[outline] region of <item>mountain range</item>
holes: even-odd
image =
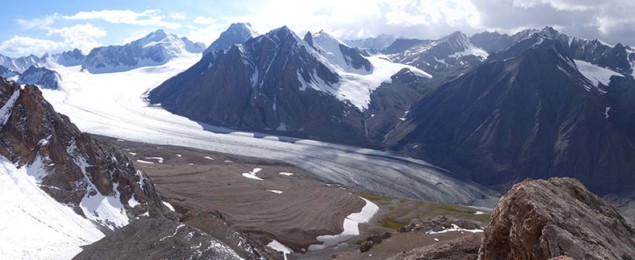
[[[632,96],[634,53],[632,47],[620,45],[609,46],[598,41],[570,37],[549,27],[538,30],[526,30],[513,35],[483,33],[468,37],[459,31],[437,40],[396,39],[378,55],[372,55],[343,43],[324,32],[307,33],[302,40],[285,26],[229,48],[225,53],[204,56],[200,62],[151,91],[148,98],[171,112],[205,123],[252,131],[267,132],[391,150],[429,161],[452,170],[458,176],[500,189],[527,177],[573,176],[579,178],[593,191],[603,195],[631,191],[634,185],[632,169],[634,160],[632,108],[635,102]]]
[[[341,150],[369,148],[387,150],[389,155],[405,162],[430,162],[431,167],[462,181],[502,191],[527,178],[574,177],[598,195],[631,200],[635,195],[635,50],[629,46],[573,37],[549,27],[525,30],[512,35],[484,32],[469,37],[459,31],[438,39],[408,39],[385,35],[372,38],[344,42],[324,31],[307,32],[302,38],[286,26],[258,35],[249,23],[234,23],[208,46],[159,30],[126,45],[97,47],[85,55],[79,50],[50,55],[15,58],[0,56],[0,145],[1,182],[12,184],[11,192],[29,195],[55,215],[48,219],[44,211],[11,204],[10,216],[35,219],[53,241],[67,229],[79,230],[67,246],[74,256],[80,246],[104,238],[86,249],[78,258],[102,255],[107,258],[120,256],[121,242],[134,235],[138,243],[125,245],[127,258],[137,258],[152,255],[158,258],[199,254],[207,257],[254,258],[267,254],[258,243],[232,229],[220,214],[210,213],[213,225],[223,226],[236,237],[227,246],[223,239],[177,221],[177,214],[161,198],[151,180],[121,151],[79,130],[68,117],[56,112],[42,96],[42,91],[64,91],[64,79],[54,69],[73,67],[79,73],[108,75],[140,68],[164,65],[177,58],[188,56],[197,59],[192,66],[147,91],[143,101],[196,122],[204,129],[214,129],[218,126],[265,135],[293,136],[301,139],[277,137],[282,141],[297,142],[303,138],[353,146],[333,146]],[[28,249],[17,245],[34,239],[32,233],[17,238],[15,256]],[[193,250],[204,244],[207,250]],[[157,241],[167,240],[157,249]]]

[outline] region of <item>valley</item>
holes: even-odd
[[[92,46],[88,53],[78,50],[14,57],[0,55],[0,182],[9,188],[0,193],[0,205],[8,209],[0,229],[0,238],[16,240],[0,248],[0,256],[24,259],[513,259],[630,259],[635,257],[635,98],[635,48],[620,43],[612,44],[565,34],[557,26],[501,32],[453,32],[431,40],[382,34],[374,38],[339,40],[342,31],[310,30],[295,31],[285,25],[259,32],[249,23],[233,23],[209,45],[158,28],[147,34],[137,33],[120,45]],[[184,14],[174,14],[172,20],[192,20]],[[218,22],[197,17],[192,23]],[[75,20],[74,16],[57,16],[50,19]]]

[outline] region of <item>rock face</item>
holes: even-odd
[[[77,213],[91,220],[100,226],[111,229],[128,224],[129,220],[142,215],[157,216],[169,215],[168,210],[163,204],[152,183],[143,173],[136,171],[132,164],[124,154],[105,144],[94,139],[90,135],[82,133],[70,121],[66,116],[56,113],[49,103],[44,99],[38,87],[27,84],[23,89],[17,84],[0,78],[0,122],[2,126],[0,130],[0,154],[8,159],[18,167],[27,167],[27,173],[35,178],[40,188],[60,203],[70,206]]]
[[[72,259],[221,259],[225,260],[236,259],[243,259],[236,252],[219,240],[200,230],[171,220],[163,219],[145,219],[136,221],[99,241],[85,247],[83,251]],[[258,256],[252,255],[254,260]]]
[[[579,181],[569,178],[552,178],[548,180],[527,180],[515,185],[511,189],[499,202],[488,225],[485,229],[484,236],[479,252],[479,259],[546,259],[563,255],[579,259],[632,259],[635,255],[635,229],[627,224],[615,209],[587,190]]]
[[[24,72],[18,77],[17,83],[22,84],[32,84],[37,85],[43,88],[56,90],[60,88],[60,83],[62,80],[61,76],[56,72],[52,70],[42,67],[38,67],[32,66]]]

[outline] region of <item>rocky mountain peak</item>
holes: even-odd
[[[313,37],[311,32],[309,30],[305,35],[303,39],[309,46],[314,47]]]
[[[151,181],[141,172],[137,171],[126,156],[109,145],[96,140],[92,136],[80,132],[66,116],[56,113],[52,107],[43,97],[38,87],[29,84],[23,88],[15,83],[1,78],[0,83],[0,104],[2,112],[2,125],[0,129],[0,155],[8,159],[19,168],[26,167],[26,172],[35,178],[39,187],[60,203],[69,206],[78,214],[85,217],[101,227],[111,229],[128,224],[131,219],[144,215],[151,216],[159,216],[168,215],[169,210],[164,206]]]
[[[39,86],[43,88],[56,90],[60,88],[60,83],[62,80],[61,76],[56,72],[52,70],[42,67],[31,66],[24,72],[20,75],[17,81],[20,84],[34,84]]]
[[[606,203],[602,199],[588,191],[579,181],[571,178],[551,178],[547,180],[526,180],[513,186],[499,202],[485,230],[479,254],[479,259],[548,259],[565,255],[577,259],[631,259],[635,254],[635,229],[626,223],[614,208]]]
[[[464,50],[468,48],[469,48],[470,44],[468,37],[463,33],[459,31],[457,31],[442,38],[437,41],[439,43],[447,42],[450,46],[452,49],[459,50]]]

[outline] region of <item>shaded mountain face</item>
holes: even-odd
[[[24,72],[18,77],[17,83],[22,84],[30,84],[37,85],[43,88],[56,90],[60,88],[60,83],[62,80],[61,76],[56,72],[52,70],[42,67],[38,67],[32,66]]]
[[[17,75],[19,75],[20,74],[16,72],[9,69],[5,67],[0,65],[0,77],[8,78],[13,77]]]
[[[90,135],[82,133],[64,116],[55,112],[49,103],[44,100],[39,89],[31,84],[22,88],[17,84],[0,78],[0,118],[2,125],[0,132],[0,154],[19,167],[25,167],[28,174],[35,178],[39,187],[59,202],[72,208],[76,213],[85,217],[101,227],[112,229],[126,225],[131,219],[144,215],[156,217],[167,215],[169,211],[162,203],[151,182],[143,173],[136,170],[126,156],[112,147],[93,139]]]
[[[633,144],[632,119],[626,119],[632,112],[623,110],[633,107],[633,101],[625,98],[633,93],[625,86],[633,84],[631,78],[613,76],[609,86],[591,81],[581,73],[581,66],[571,59],[566,50],[559,42],[536,36],[519,43],[496,55],[491,55],[488,61],[462,76],[442,86],[412,107],[408,119],[393,131],[387,139],[387,145],[415,156],[424,157],[459,174],[483,184],[503,187],[511,183],[528,177],[543,178],[554,176],[570,176],[580,179],[592,191],[601,195],[631,190],[635,182],[635,148]],[[620,106],[620,112],[612,110],[612,106]]]
[[[227,30],[220,34],[220,35],[208,48],[204,50],[203,54],[204,56],[210,53],[221,51],[226,51],[232,47],[233,45],[246,43],[245,42],[259,35],[252,27],[250,23],[232,23]]]
[[[173,34],[167,34],[162,30],[158,30],[138,40],[122,46],[110,46],[94,48],[87,56],[82,64],[82,68],[92,73],[104,73],[125,71],[144,66],[154,66],[164,64],[173,58],[183,53],[199,53],[203,51],[203,47],[198,44],[192,42],[184,37],[180,38]]]
[[[484,231],[484,236],[479,252],[479,259],[550,259],[562,256],[567,256],[573,259],[630,259],[635,253],[635,231],[632,226],[628,225],[615,209],[587,190],[579,181],[569,178],[552,178],[548,180],[526,180],[516,185],[501,199]]]
[[[356,144],[365,144],[364,113],[371,101],[370,95],[381,83],[403,67],[380,59],[378,67],[356,49],[349,47],[323,32],[310,35],[302,40],[287,28],[283,27],[248,41],[241,45],[235,45],[226,52],[205,55],[201,61],[186,71],[165,82],[150,93],[149,98],[152,103],[159,103],[169,111],[210,124],[254,131],[279,132],[289,135]],[[424,73],[414,69],[419,77]]]

